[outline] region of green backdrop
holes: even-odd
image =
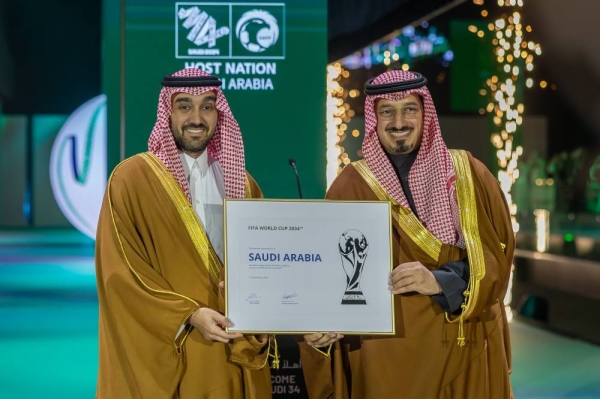
[[[294,174],[288,163],[289,158],[295,158],[299,170],[304,198],[322,198],[325,191],[325,93],[327,53],[327,0],[312,0],[212,2],[178,2],[166,0],[105,0],[103,28],[103,88],[108,97],[108,167],[109,171],[123,158],[147,150],[147,140],[155,121],[160,82],[162,76],[190,66],[201,68],[225,80],[224,91],[244,137],[247,169],[256,179],[268,198],[296,198],[298,194]]]

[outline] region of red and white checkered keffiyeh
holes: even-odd
[[[149,151],[156,155],[176,179],[190,201],[189,187],[179,154],[170,126],[170,118],[172,110],[172,94],[183,92],[194,95],[200,95],[208,91],[214,91],[216,95],[216,108],[218,112],[218,118],[215,132],[207,147],[208,154],[219,162],[223,171],[226,197],[231,198],[243,198],[245,193],[245,162],[242,135],[238,124],[233,115],[222,91],[217,87],[163,87],[160,93],[157,114],[157,120],[149,139],[148,144]],[[211,76],[200,69],[188,68],[177,72],[171,76],[187,77],[202,76]]]
[[[460,227],[459,214],[455,188],[456,178],[451,156],[442,137],[435,107],[428,89],[424,86],[419,88],[393,93],[366,96],[365,107],[365,135],[362,146],[363,156],[369,168],[388,194],[406,208],[410,209],[409,205],[398,178],[390,161],[380,143],[376,132],[377,118],[375,107],[376,99],[383,98],[397,101],[413,93],[418,94],[423,98],[424,108],[423,139],[415,161],[409,173],[409,185],[420,221],[431,233],[444,243],[464,248],[465,246]],[[416,79],[415,75],[410,71],[392,70],[379,75],[371,84],[384,84]]]

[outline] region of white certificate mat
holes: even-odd
[[[225,285],[226,315],[236,324],[227,331],[250,333],[283,333],[338,332],[348,334],[394,334],[394,305],[393,296],[388,289],[388,277],[392,267],[391,226],[391,206],[389,202],[361,202],[314,200],[291,201],[279,200],[237,200],[225,199]]]

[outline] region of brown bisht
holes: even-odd
[[[396,335],[392,337],[370,336],[347,336],[328,349],[322,351],[301,343],[302,365],[311,399],[397,399],[507,399],[512,397],[509,378],[511,364],[510,345],[507,321],[503,302],[507,289],[515,244],[509,211],[502,192],[496,180],[483,164],[464,151],[450,151],[457,179],[456,186],[461,228],[467,249],[443,243],[430,233],[410,211],[390,198],[362,160],[346,167],[328,190],[327,198],[334,200],[391,200],[393,204],[394,258],[397,264],[417,260],[433,271],[447,262],[463,259],[468,255],[471,275],[460,316],[446,314],[431,297],[415,293],[395,296]]]
[[[96,246],[96,263],[100,316],[99,331],[100,357],[97,399],[151,398],[156,399],[196,399],[201,398],[262,399],[271,397],[270,374],[267,362],[270,346],[261,344],[253,337],[243,337],[228,345],[205,340],[199,332],[188,325],[184,330],[180,329],[192,313],[201,306],[223,311],[223,298],[218,286],[222,271],[222,266],[181,186],[153,153],[142,153],[122,162],[114,171],[109,181],[100,216]],[[253,179],[246,174],[245,197],[262,197],[262,193]]]

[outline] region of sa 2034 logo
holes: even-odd
[[[281,3],[204,3],[178,2],[175,6],[175,46],[176,58],[183,59],[211,58],[222,59],[285,59],[285,4]]]

